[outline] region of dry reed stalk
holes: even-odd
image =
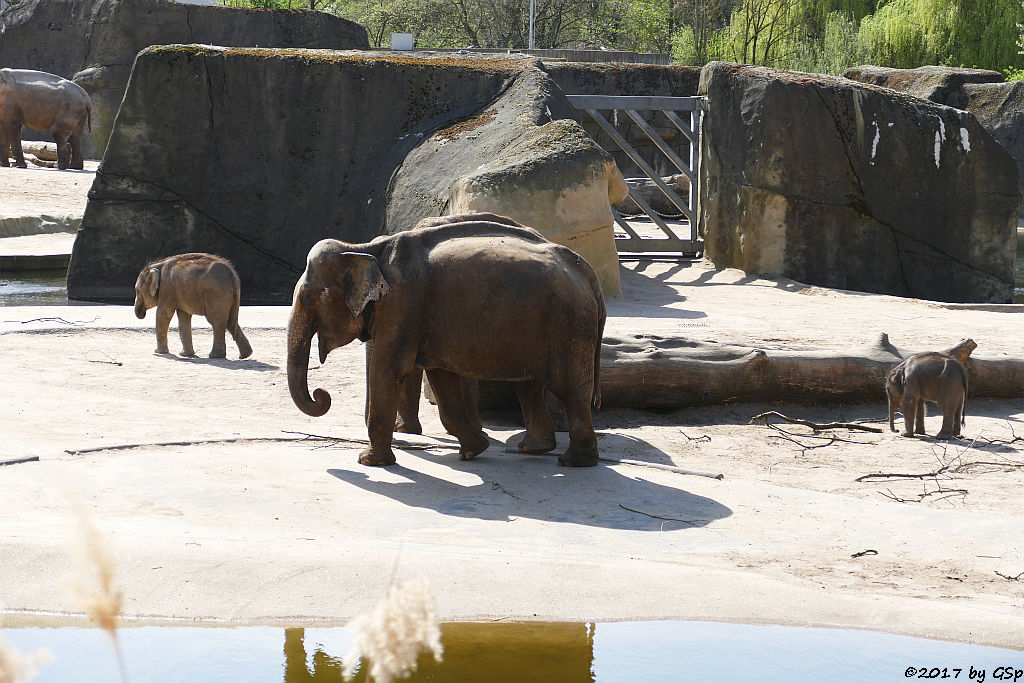
[[[76,567],[78,576],[73,582],[73,588],[78,604],[95,623],[109,635],[117,658],[122,681],[127,681],[126,670],[118,636],[118,618],[122,611],[123,594],[116,584],[116,568],[106,543],[83,506],[76,502],[74,506],[79,532],[76,545]]]
[[[27,683],[35,678],[39,673],[39,668],[48,665],[54,657],[48,650],[37,650],[31,654],[24,654],[0,634],[0,683]]]
[[[376,605],[372,613],[358,616],[348,626],[356,632],[353,648],[344,658],[344,675],[347,680],[353,677],[361,657],[367,658],[370,663],[368,679],[380,683],[389,683],[395,678],[414,671],[421,648],[429,651],[436,660],[442,660],[443,652],[434,600],[426,580],[418,579],[390,588],[387,595]]]

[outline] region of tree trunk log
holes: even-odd
[[[806,403],[847,403],[885,400],[884,380],[891,367],[912,353],[893,346],[885,333],[876,342],[858,350],[767,351],[745,347],[644,335],[625,338],[605,337],[602,352],[601,386],[603,406],[666,409],[736,402],[761,402],[788,401]],[[983,359],[970,357],[977,345],[971,340],[965,340],[946,352],[962,362],[969,374],[969,397],[1024,397],[1024,359]]]

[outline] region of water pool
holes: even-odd
[[[551,623],[449,623],[441,626],[445,655],[441,663],[423,657],[418,671],[405,680],[436,682],[488,681],[496,683],[557,681],[562,683],[640,681],[784,681],[788,683],[930,680],[1024,680],[1024,652],[863,631],[679,621],[647,622]],[[340,627],[308,627],[126,626],[118,632],[129,678],[134,683],[259,682],[320,683],[341,681],[342,660],[352,643],[351,631]],[[111,683],[119,680],[117,663],[107,635],[97,629],[74,627],[44,628],[6,628],[1,633],[23,652],[45,647],[55,659],[42,670],[37,682]],[[354,680],[365,681],[365,669]]]

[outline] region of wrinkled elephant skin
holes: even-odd
[[[542,397],[546,387],[564,404],[569,418],[570,444],[558,463],[567,466],[593,466],[598,460],[590,406],[599,406],[599,357],[606,312],[600,286],[590,265],[570,249],[543,240],[533,230],[495,222],[471,220],[437,227],[420,227],[359,245],[324,239],[310,250],[305,271],[295,287],[288,333],[288,379],[292,399],[305,414],[321,416],[330,408],[330,395],[322,389],[308,390],[308,364],[313,335],[317,336],[321,363],[332,350],[357,339],[373,344],[367,367],[368,385],[367,424],[370,444],[358,460],[365,465],[389,465],[395,462],[391,444],[403,384],[418,369],[425,370],[435,394],[443,425],[460,441],[460,458],[470,460],[490,445],[467,402],[464,380],[490,379],[516,382],[527,424],[554,435],[554,427]]]

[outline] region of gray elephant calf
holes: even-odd
[[[168,354],[167,333],[171,318],[177,313],[183,356],[195,356],[192,341],[191,318],[193,314],[204,315],[213,327],[214,343],[209,358],[226,358],[225,331],[230,332],[243,359],[251,355],[252,349],[238,323],[240,295],[240,282],[237,274],[229,262],[219,256],[203,253],[189,253],[172,256],[149,264],[140,271],[136,284],[135,315],[142,320],[149,308],[157,307],[156,320],[157,353]]]
[[[965,423],[964,413],[968,384],[967,374],[961,363],[946,354],[935,352],[925,352],[910,356],[893,368],[887,376],[885,385],[888,398],[890,429],[895,432],[894,415],[897,405],[903,414],[905,426],[902,436],[911,437],[916,433],[925,434],[924,418],[926,401],[938,404],[943,414],[943,424],[936,438],[945,439],[960,437],[961,427]]]

